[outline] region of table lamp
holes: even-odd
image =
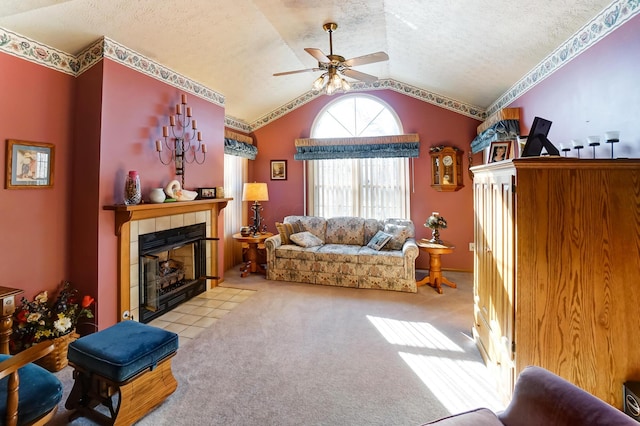
[[[253,201],[251,208],[254,214],[253,223],[251,227],[252,234],[255,236],[260,232],[262,218],[261,218],[259,213],[262,209],[260,201],[269,201],[267,183],[255,183],[244,183],[242,201]]]

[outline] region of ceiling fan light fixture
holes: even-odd
[[[332,95],[336,90],[332,84],[330,82],[325,88],[325,93],[328,95]]]
[[[320,87],[316,89],[316,83],[319,79],[314,82],[313,86],[314,90],[319,91],[323,89],[325,94],[330,95],[338,91],[347,91],[351,89],[350,85],[345,79],[341,78],[335,69],[333,69],[326,73],[321,77],[323,83]]]
[[[343,81],[337,73],[333,73],[330,78],[329,85],[333,87],[334,91],[337,90],[341,89],[342,85],[341,82]]]
[[[323,29],[329,33],[329,54],[325,55],[320,49],[314,48],[305,48],[304,50],[319,62],[317,67],[300,70],[277,73],[273,76],[279,76],[314,71],[324,71],[324,73],[312,83],[312,90],[317,93],[323,92],[329,96],[337,91],[347,92],[351,89],[350,83],[340,76],[339,73],[349,77],[350,78],[368,83],[376,81],[377,77],[351,69],[352,66],[362,65],[385,61],[389,59],[388,55],[384,52],[377,52],[366,55],[355,57],[347,60],[342,56],[333,53],[332,32],[338,28],[338,24],[329,22],[323,25]]]
[[[327,82],[328,78],[328,73],[324,73],[313,82],[312,87],[314,91],[320,91],[323,89]]]

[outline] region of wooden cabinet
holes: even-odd
[[[559,375],[618,408],[622,408],[622,385],[625,380],[640,380],[640,351],[637,334],[640,329],[640,160],[584,160],[555,157],[522,159],[474,167],[475,246],[474,275],[474,334],[480,350],[494,376],[505,399],[509,399],[516,376],[526,365],[539,365]]]
[[[502,384],[499,388],[505,401],[509,400],[514,381],[514,315],[512,302],[514,298],[515,266],[514,258],[515,248],[514,222],[515,218],[514,170],[512,163],[499,163],[474,171],[474,205],[476,222],[474,228],[475,251],[474,264],[474,332],[478,346],[492,374]]]

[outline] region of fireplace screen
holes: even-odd
[[[142,235],[139,237],[140,301],[140,321],[146,323],[168,311],[183,302],[206,290],[205,267],[206,263],[205,254],[205,238],[206,228],[205,223]]]

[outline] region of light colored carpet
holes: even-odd
[[[458,284],[458,289],[444,288],[444,295],[437,294],[431,287],[420,287],[418,294],[267,281],[261,275],[242,279],[236,271],[227,271],[224,286],[257,290],[256,294],[181,348],[173,360],[173,372],[179,384],[176,392],[138,423],[145,425],[416,425],[450,414],[482,406],[497,410],[502,409],[481,358],[471,336],[473,304],[472,275],[468,273],[445,272],[446,276]],[[65,424],[69,414],[63,406],[71,386],[71,368],[56,373],[64,383],[65,395],[52,425]],[[93,424],[85,419],[77,419],[73,425]]]

